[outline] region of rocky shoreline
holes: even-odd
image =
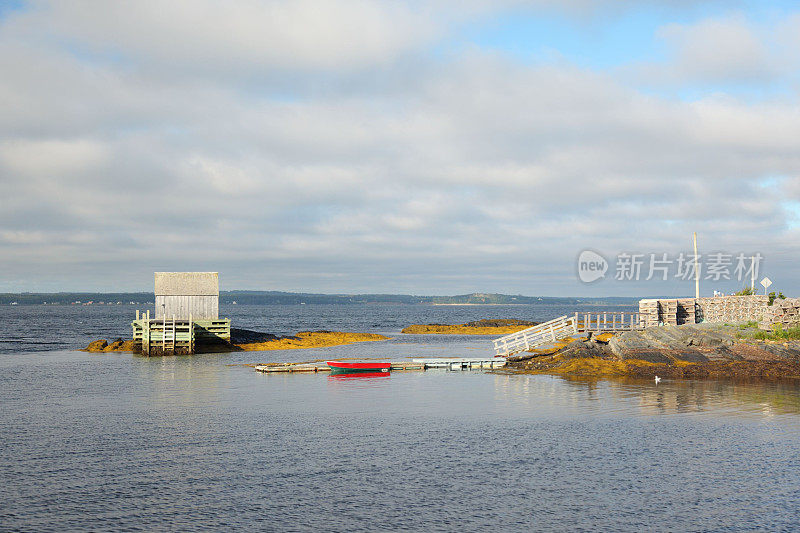
[[[513,333],[538,324],[539,323],[515,319],[483,319],[463,324],[413,324],[403,329],[400,333],[409,334],[450,334],[473,335],[503,335]]]
[[[677,326],[660,326],[622,333],[611,337],[603,336],[572,340],[548,352],[526,352],[509,358],[507,370],[517,372],[601,377],[616,376],[678,378],[756,378],[763,379],[800,378],[800,340],[758,340],[755,327],[711,324],[689,324]]]
[[[390,338],[379,334],[325,331],[326,330],[300,332],[293,336],[277,336],[272,334],[243,329],[231,328],[231,343],[220,343],[205,345],[198,345],[195,353],[210,353],[236,351],[262,351],[296,349],[327,347],[362,342],[385,340]],[[134,352],[134,341],[125,341],[118,339],[110,343],[104,339],[91,342],[83,351],[94,353],[127,352]]]

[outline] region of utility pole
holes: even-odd
[[[693,232],[694,257],[695,265],[695,298],[699,298],[699,269],[698,265],[697,242],[697,237],[696,232]]]

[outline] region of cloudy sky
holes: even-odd
[[[0,291],[151,290],[153,270],[219,270],[223,289],[450,294],[478,291],[537,295],[692,294],[693,284],[679,279],[614,282],[620,252],[645,254],[644,276],[650,254],[690,252],[692,232],[697,230],[701,253],[763,254],[762,271],[784,292],[800,293],[800,9],[795,2],[564,0],[365,1],[345,0],[0,1]],[[577,280],[576,257],[588,247],[609,260],[607,277],[589,285]],[[741,281],[703,280],[702,291],[735,290]]]

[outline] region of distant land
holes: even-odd
[[[574,305],[572,304],[635,304],[639,298],[627,297],[610,297],[584,298],[531,296],[482,293],[448,296],[425,296],[382,294],[330,294],[298,293],[275,291],[240,291],[220,291],[220,303],[224,305],[236,304],[249,305],[277,305],[324,304],[346,305],[354,304],[441,305],[527,305],[540,303]],[[62,293],[0,293],[0,305],[10,305],[14,303],[21,305],[86,305],[149,304],[155,302],[153,293],[138,292],[134,293],[107,293],[66,292]]]

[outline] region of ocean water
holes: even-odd
[[[342,329],[391,333],[392,340],[322,349],[147,358],[124,354],[89,354],[68,349],[102,336],[125,335],[130,308],[78,308],[84,329],[65,339],[53,333],[65,320],[53,310],[19,307],[2,309],[3,339],[15,339],[0,356],[0,531],[126,530],[411,531],[559,530],[582,531],[794,531],[800,527],[800,386],[797,381],[762,383],[706,381],[566,380],[562,378],[476,371],[396,372],[377,378],[341,379],[323,374],[262,375],[245,363],[348,357],[476,356],[491,353],[490,337],[399,335],[400,327],[412,322],[459,322],[482,317],[552,318],[556,310],[390,306],[302,306],[224,310],[240,326],[280,333],[308,329]],[[9,324],[26,324],[24,331],[7,329]]]
[[[578,307],[549,304],[536,305],[470,306],[390,305],[221,305],[220,318],[231,318],[233,327],[256,330],[281,335],[289,335],[302,331],[327,330],[397,334],[407,325],[418,323],[463,323],[484,318],[515,318],[533,321],[544,321],[575,312],[636,311],[635,306],[607,306],[587,305]],[[143,312],[149,308],[142,306],[118,305],[68,306],[9,306],[0,306],[0,354],[27,351],[40,351],[82,348],[95,339],[130,338],[132,321],[138,308]],[[152,306],[148,309],[154,315]]]

